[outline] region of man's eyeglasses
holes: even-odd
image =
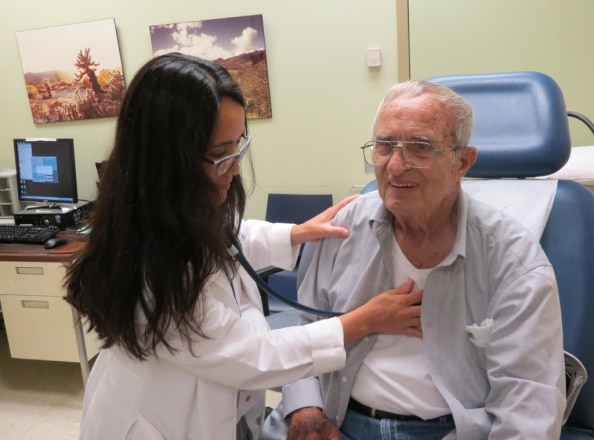
[[[365,161],[370,165],[377,166],[382,166],[387,164],[390,160],[395,149],[400,149],[403,161],[410,167],[419,169],[428,168],[433,164],[437,154],[446,151],[461,149],[458,147],[443,149],[435,149],[429,142],[421,141],[391,141],[377,140],[365,143],[361,148],[363,151]]]
[[[236,147],[236,153],[214,160],[207,158],[203,158],[202,160],[213,165],[215,169],[215,173],[217,176],[221,176],[231,169],[235,164],[241,160],[247,151],[252,139],[251,135],[247,134],[243,134],[238,141]]]

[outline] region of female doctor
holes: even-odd
[[[290,270],[295,261],[300,244],[327,236],[345,237],[349,232],[329,223],[347,199],[301,225],[276,224],[242,219],[246,197],[238,165],[252,141],[247,129],[244,96],[226,70],[211,62],[175,53],[151,59],[139,70],[130,85],[118,118],[114,145],[102,176],[86,248],[66,273],[67,301],[77,308],[104,344],[91,372],[85,392],[80,430],[81,439],[188,439],[203,440],[218,439],[251,438],[242,418],[253,402],[261,402],[260,390],[340,368],[345,362],[344,345],[374,332],[397,333],[420,325],[420,292],[410,292],[411,285],[385,292],[355,311],[306,326],[270,331],[262,312],[262,305],[256,285],[227,253],[226,225],[231,225],[249,262],[257,268],[273,265]]]

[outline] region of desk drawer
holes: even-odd
[[[65,267],[63,263],[31,262],[19,262],[11,261],[9,262],[0,262],[0,294],[27,295],[60,296],[64,296],[64,291],[62,285],[65,274]]]
[[[25,295],[0,295],[0,299],[6,327],[11,356],[15,358],[49,360],[71,362],[79,362],[79,358],[72,309],[68,303],[60,297],[56,297]],[[86,333],[85,338],[87,353],[90,360],[98,351],[99,343],[94,334]]]

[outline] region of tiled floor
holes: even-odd
[[[78,438],[79,421],[83,396],[83,385],[79,365],[75,363],[11,359],[5,330],[0,330],[0,440],[7,440],[66,440]],[[278,402],[280,393],[269,391],[267,395],[267,405],[275,407]]]

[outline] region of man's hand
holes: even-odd
[[[338,427],[333,424],[325,417],[320,408],[314,407],[308,407],[294,411],[291,415],[290,425],[286,440],[341,440],[341,435]]]
[[[398,334],[413,337],[422,338],[421,317],[421,304],[423,291],[413,291],[414,282],[410,279],[396,288],[382,292],[372,298],[365,304],[338,317],[343,326],[345,345],[373,333]]]

